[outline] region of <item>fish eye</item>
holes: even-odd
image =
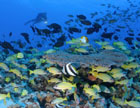
[[[91,72],[89,75],[92,76]]]

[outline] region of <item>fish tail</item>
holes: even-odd
[[[4,100],[4,105],[8,104],[6,102],[6,97]]]
[[[34,21],[34,19],[32,20],[30,20],[24,23],[24,25],[26,25]]]
[[[7,96],[9,99],[11,97],[10,93],[8,93]]]
[[[124,102],[126,105],[128,103],[126,99]]]
[[[23,79],[27,79],[27,77],[25,76],[20,77]]]
[[[31,69],[29,72],[30,76],[33,72]]]

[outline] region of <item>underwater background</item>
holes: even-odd
[[[140,108],[140,49],[140,1],[138,0],[63,0],[0,0],[0,108]]]

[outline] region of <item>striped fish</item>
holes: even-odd
[[[65,108],[65,105],[57,104],[56,103],[55,108]]]
[[[62,73],[65,75],[72,76],[77,76],[78,75],[77,72],[71,64],[71,62],[69,63],[64,66],[63,67]]]

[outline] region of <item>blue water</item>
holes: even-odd
[[[47,23],[46,25],[43,21],[37,24],[35,24],[35,26],[41,29],[43,29],[48,25],[55,23],[60,24],[64,32],[60,33],[52,34],[50,37],[54,35],[53,39],[56,40],[64,33],[66,37],[66,41],[70,40],[69,36],[68,38],[68,34],[69,34],[75,38],[78,38],[82,36],[87,36],[90,44],[95,45],[94,40],[96,39],[100,40],[105,38],[100,37],[104,33],[104,28],[107,28],[107,33],[109,33],[113,32],[114,34],[111,40],[109,39],[105,39],[105,41],[109,41],[111,43],[117,40],[113,39],[113,38],[116,34],[119,38],[118,41],[122,41],[128,45],[129,47],[134,45],[133,44],[129,45],[128,43],[125,39],[127,37],[132,37],[133,41],[132,42],[136,41],[136,38],[140,36],[140,35],[138,35],[140,32],[140,13],[135,12],[140,10],[139,4],[140,6],[140,4],[139,0],[86,0],[0,0],[0,42],[2,42],[6,41],[10,43],[12,42],[10,41],[16,41],[20,40],[26,44],[25,48],[20,48],[16,45],[12,44],[15,49],[17,49],[22,52],[24,50],[31,46],[40,50],[47,50],[51,48],[53,48],[54,47],[48,44],[52,43],[53,44],[49,37],[45,36],[39,36],[33,33],[32,29],[30,28],[31,24],[25,25],[23,24],[26,22],[30,20],[35,18],[38,14],[43,12],[47,13]],[[85,15],[89,21],[93,24],[95,23],[95,20],[99,18],[99,19],[107,17],[106,14],[111,14],[112,16],[113,17],[109,19],[117,19],[117,22],[109,24],[110,23],[104,22],[106,23],[99,22],[102,28],[98,31],[88,35],[85,28],[88,28],[89,26],[84,25],[81,27],[77,26],[81,29],[81,33],[77,33],[71,34],[66,30],[65,31],[64,27],[67,28],[77,25],[77,23],[76,22],[72,22],[70,26],[65,24],[65,22],[72,18],[67,15],[71,15],[75,16],[72,19],[76,19],[78,14],[79,15]],[[29,39],[31,43],[32,44],[28,44],[24,38],[19,34],[24,32],[29,34]],[[125,29],[119,28],[122,31],[118,32],[117,33],[116,29],[118,25],[125,26]],[[134,31],[134,33],[133,31],[134,36],[130,36],[128,33],[129,29],[128,26]],[[0,103],[0,108],[5,108],[2,100],[1,99]],[[96,13],[94,12],[98,12],[98,13],[95,17],[91,18],[91,13]],[[63,49],[64,49],[68,46],[64,42],[64,45],[58,48]],[[38,48],[36,45],[38,42],[42,44],[42,48]],[[119,17],[119,15],[114,15],[113,12],[115,11],[123,16]],[[12,32],[12,36],[8,36],[10,32]],[[42,37],[44,37],[48,40],[42,40]],[[0,45],[0,50],[4,50],[3,49]],[[129,3],[130,1],[133,5],[133,6]],[[102,6],[102,4],[104,4],[107,6]],[[128,10],[127,14],[124,12]],[[108,5],[112,5],[109,8]],[[118,7],[118,9],[117,9],[113,7]],[[126,19],[129,18],[131,19]]]
[[[82,0],[76,0],[73,2],[70,0],[59,0],[59,2],[55,0],[50,0],[52,1],[47,0],[43,0],[39,1],[32,0],[28,1],[24,0],[11,0],[13,1],[5,0],[1,0],[0,3],[1,4],[0,11],[1,15],[0,20],[0,31],[1,39],[2,41],[6,41],[22,39],[24,40],[22,36],[18,35],[22,32],[26,32],[30,34],[30,40],[33,36],[34,39],[35,40],[40,38],[38,36],[34,36],[32,31],[29,27],[30,25],[25,26],[24,23],[27,21],[36,17],[38,13],[42,12],[46,12],[47,14],[48,21],[48,25],[55,22],[56,23],[60,24],[62,27],[65,26],[64,23],[68,19],[67,15],[71,14],[77,16],[75,15],[82,14],[88,17],[86,18],[94,23],[95,19],[94,18],[90,19],[90,13],[98,12],[102,12],[103,13],[97,15],[97,17],[102,18],[104,17],[107,12],[106,10],[109,10],[108,14],[109,13],[110,13],[116,10],[117,9],[111,8],[113,7],[109,8],[106,6],[101,6],[101,4],[108,4],[113,5],[117,7],[119,7],[120,10],[117,12],[120,13],[129,8],[129,14],[133,13],[132,14],[136,11],[138,7],[134,7],[128,8],[131,7],[128,5],[130,5],[127,0],[124,0],[120,2],[114,0],[110,0],[106,1],[102,0],[98,1],[99,0],[86,0],[88,1]],[[97,36],[100,40],[100,36],[103,30],[101,29],[99,33],[94,33],[91,35],[87,35],[84,31],[79,34],[75,34],[72,36],[79,37],[86,34],[91,41]],[[130,23],[131,27],[135,30],[136,36],[138,31],[136,29],[140,26],[136,23],[139,23],[139,18],[135,18],[133,14],[134,22],[128,21],[128,26]],[[129,35],[125,33],[127,32],[123,32],[118,34],[119,35],[121,40],[123,40],[123,36],[124,37]],[[108,27],[108,24],[103,25],[103,26],[108,28],[108,32],[110,32],[114,31],[114,27]],[[119,20],[117,23],[111,25],[113,26],[122,23],[120,24],[126,23],[120,19],[116,18]],[[41,28],[45,27],[46,26],[42,23],[38,24],[36,25]],[[10,33],[8,32],[13,32],[13,35],[10,39],[8,35]],[[135,0],[135,2],[131,1],[136,5],[138,4]],[[45,43],[46,45],[43,46],[47,46],[47,41]],[[32,42],[31,40],[32,44],[34,44],[33,40]],[[4,35],[5,37],[2,36]]]

